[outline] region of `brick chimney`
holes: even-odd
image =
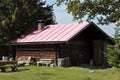
[[[41,30],[45,27],[44,26],[43,20],[38,20],[38,31],[43,31]]]

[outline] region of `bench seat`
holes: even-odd
[[[50,64],[54,64],[54,60],[52,59],[40,59],[40,61],[37,61],[37,66],[42,65],[49,66]]]

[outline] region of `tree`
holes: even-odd
[[[81,21],[86,18],[87,21],[94,19],[98,20],[98,23],[101,24],[117,23],[117,27],[118,25],[119,27],[118,26],[115,30],[115,34],[114,38],[115,42],[115,45],[110,45],[108,46],[108,50],[107,55],[108,61],[110,65],[120,67],[120,5],[120,0],[56,0],[58,6],[60,6],[63,2],[66,6],[67,4],[67,9],[68,13],[72,14],[74,20],[78,20]]]
[[[115,33],[114,37],[115,45],[108,45],[107,52],[106,56],[108,60],[108,63],[113,66],[120,67],[120,27],[116,27],[115,29]]]
[[[47,24],[51,24],[55,23],[54,15],[53,12],[53,8],[51,4],[50,6],[45,4],[46,3],[40,0],[0,0],[0,42],[6,41],[4,42],[6,42],[17,37],[23,33],[29,28],[32,26],[35,26],[37,24],[37,20],[44,20],[44,22],[47,26]]]
[[[105,24],[114,23],[118,21],[120,21],[120,0],[56,0],[57,2],[57,4],[58,6],[62,4],[62,3],[66,3],[64,4],[67,5],[67,9],[68,13],[72,14],[75,21],[76,20],[82,21],[85,16],[86,20],[88,20],[88,21],[92,19],[97,19],[99,24]]]

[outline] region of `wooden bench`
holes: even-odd
[[[2,65],[4,66],[0,66],[1,72],[6,72],[6,70],[9,66],[11,69],[11,71],[16,72],[14,71],[18,71],[17,70],[16,66],[12,65]]]
[[[37,66],[41,65],[50,66],[50,64],[54,64],[54,60],[52,59],[39,59],[41,60],[37,62]]]
[[[9,66],[11,69],[11,71],[15,71],[13,72],[17,71],[17,61],[0,61],[0,71],[2,72],[6,72],[6,70]]]

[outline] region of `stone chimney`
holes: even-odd
[[[43,20],[38,20],[38,31],[43,31],[41,30],[45,27],[44,26]]]

